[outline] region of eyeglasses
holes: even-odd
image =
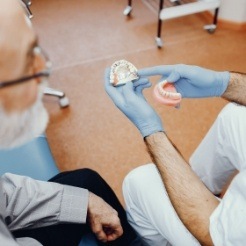
[[[20,0],[20,2],[25,11],[25,12],[29,19],[30,19],[34,16],[33,15],[30,9],[31,1],[29,0]]]
[[[51,73],[51,70],[52,64],[48,57],[42,49],[38,46],[36,46],[33,51],[35,56],[39,56],[45,63],[45,69],[42,71],[29,76],[26,76],[19,79],[8,81],[0,82],[0,89],[6,87],[14,85],[23,83],[29,80],[30,80],[42,77],[49,77]]]

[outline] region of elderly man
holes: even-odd
[[[220,96],[235,103],[229,103],[221,112],[209,132],[191,158],[191,168],[185,161],[172,144],[166,134],[160,118],[145,99],[142,93],[143,89],[151,86],[147,78],[140,83],[136,82],[117,87],[113,87],[110,83],[110,73],[106,71],[105,86],[107,92],[116,105],[132,122],[139,129],[154,163],[142,166],[129,173],[124,182],[123,190],[127,208],[129,221],[143,238],[147,245],[156,246],[162,245],[189,246],[197,245],[242,246],[246,245],[246,107],[246,75],[232,72],[216,72],[195,66],[179,65],[168,65],[144,69],[139,71],[140,77],[148,77],[154,75],[159,75],[174,85],[178,93],[181,93],[182,97],[195,98]],[[222,200],[217,198],[227,181],[236,174]]]
[[[114,193],[104,180],[94,171],[87,169],[76,170],[59,174],[48,182],[36,181],[30,178],[11,174],[5,174],[0,179],[0,244],[4,246],[27,245],[67,246],[78,245],[80,240],[84,233],[91,231],[95,233],[100,245],[142,245],[132,227],[128,224],[124,210]],[[5,148],[17,146],[31,139],[44,131],[48,121],[48,116],[41,100],[42,96],[42,87],[49,74],[50,64],[39,45],[37,38],[28,20],[25,16],[19,1],[15,0],[0,0],[0,49],[1,53],[0,60],[0,147]]]

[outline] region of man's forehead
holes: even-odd
[[[0,75],[7,71],[9,71],[15,67],[16,75],[13,74],[12,76],[18,76],[17,73],[20,74],[24,67],[26,62],[26,55],[32,45],[36,39],[35,33],[25,17],[25,13],[23,8],[18,0],[0,0],[0,50],[1,54],[0,59],[1,71]],[[0,78],[0,80],[3,79],[5,78]]]
[[[21,9],[20,1],[18,0],[0,0],[0,18],[3,20],[6,16],[6,18],[15,16],[16,15],[22,11],[23,13],[22,7]]]
[[[18,28],[20,28],[20,31],[25,30],[32,30],[30,21],[26,18],[25,12],[20,0],[0,0],[0,32],[1,36],[0,37],[6,35],[7,37],[8,33],[10,35],[14,30],[17,34],[18,32]]]
[[[2,37],[3,40],[5,36],[9,43],[10,40],[14,38],[13,32],[15,35],[15,41],[21,42],[23,36],[28,38],[28,42],[31,43],[36,39],[36,35],[32,27],[31,20],[27,17],[26,12],[24,9],[25,4],[20,0],[0,0],[0,42]],[[27,43],[27,39],[23,42]],[[16,38],[19,36],[19,39]]]

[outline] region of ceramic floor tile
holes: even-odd
[[[48,139],[55,158],[60,169],[65,170],[88,167],[98,171],[108,182],[122,201],[121,185],[125,175],[133,168],[150,161],[141,137],[137,130],[119,111],[110,100],[104,91],[103,84],[104,69],[112,64],[115,60],[124,59],[131,61],[138,68],[163,64],[171,64],[182,63],[198,65],[217,70],[223,70],[246,71],[246,32],[233,31],[224,29],[219,29],[212,35],[205,32],[202,27],[209,22],[204,16],[198,14],[167,21],[163,25],[163,34],[164,46],[161,50],[156,48],[154,41],[157,16],[152,12],[140,1],[134,1],[133,15],[129,20],[121,14],[126,5],[126,1],[112,0],[89,1],[83,0],[62,0],[58,2],[54,0],[33,1],[34,23],[42,45],[50,55],[54,65],[54,71],[50,81],[51,86],[65,91],[71,102],[70,107],[61,110],[55,98],[45,97],[45,103],[50,113],[50,124],[47,130]],[[187,160],[206,133],[219,112],[226,102],[219,98],[194,100],[183,99],[180,110],[159,105],[152,97],[152,89],[148,89],[145,93],[147,99],[160,115],[168,134]],[[153,84],[159,81],[157,77],[152,79]]]

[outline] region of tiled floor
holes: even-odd
[[[163,49],[159,50],[155,47],[154,38],[156,33],[157,15],[148,9],[140,0],[134,2],[133,16],[129,19],[123,16],[122,12],[126,5],[126,0],[58,0],[33,0],[32,10],[34,14],[33,21],[42,45],[49,54],[54,65],[54,71],[50,83],[52,87],[64,90],[70,99],[71,107],[61,110],[55,99],[44,98],[50,113],[50,123],[47,133],[51,148],[60,170],[69,170],[78,168],[89,167],[99,172],[109,183],[123,202],[121,187],[125,175],[136,166],[151,162],[140,135],[136,129],[118,110],[110,100],[104,91],[103,84],[104,69],[109,66],[116,60],[123,58],[130,61],[138,68],[163,64],[172,64],[179,63],[194,64],[217,70],[223,70],[246,71],[246,32],[233,31],[220,28],[212,35],[205,32],[202,27],[209,22],[204,16],[198,14],[167,21],[163,24],[163,37],[165,45]],[[168,134],[187,160],[209,128],[220,110],[227,103],[221,99],[183,100],[180,110],[161,106],[153,100],[151,88],[146,93],[146,97],[161,116]],[[152,82],[156,82],[158,78],[154,78]]]

